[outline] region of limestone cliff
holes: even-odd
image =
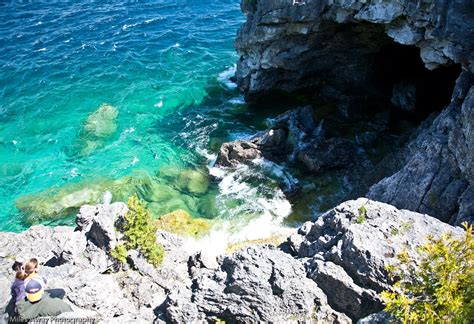
[[[290,91],[310,86],[341,85],[348,82],[354,86],[365,86],[370,75],[370,55],[376,52],[391,39],[397,43],[419,47],[421,58],[428,69],[459,62],[467,70],[474,72],[474,31],[474,3],[467,1],[449,1],[445,0],[427,1],[341,1],[299,0],[243,0],[241,7],[247,17],[246,23],[240,28],[235,45],[240,57],[237,67],[236,78],[240,88],[248,95],[252,95],[278,89]]]

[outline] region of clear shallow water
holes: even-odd
[[[262,215],[268,219],[282,219],[289,214],[291,207],[276,183],[281,174],[271,165],[257,162],[258,173],[244,169],[231,174],[210,168],[222,181],[208,177],[209,169],[221,142],[250,135],[262,126],[264,115],[248,109],[228,78],[237,59],[233,44],[237,30],[244,18],[239,8],[239,1],[196,1],[92,4],[83,0],[75,3],[34,4],[0,3],[0,166],[0,231],[18,231],[38,222],[55,224],[71,222],[75,209],[60,209],[72,202],[101,201],[103,192],[112,191],[112,200],[123,200],[132,192],[138,192],[156,216],[182,207],[196,217],[232,219],[254,219]],[[112,116],[102,129],[97,127],[107,119],[96,112],[105,104],[109,105]]]

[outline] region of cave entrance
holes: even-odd
[[[392,41],[388,44],[381,47],[379,51],[375,54],[373,63],[374,79],[376,85],[386,98],[388,98],[392,107],[392,120],[397,119],[410,119],[418,123],[425,119],[432,112],[440,111],[447,106],[450,102],[455,82],[461,71],[461,64],[453,64],[449,66],[443,66],[433,70],[426,69],[420,56],[420,49],[415,46],[402,45]]]

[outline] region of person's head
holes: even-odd
[[[29,275],[37,271],[38,267],[38,261],[36,258],[32,258],[27,262],[25,263],[24,268],[24,272],[28,275]]]
[[[25,262],[25,261],[21,256],[17,256],[15,259],[14,264],[13,262],[12,269],[16,272],[17,272],[21,270],[21,268]]]
[[[23,265],[20,265],[15,272],[15,278],[21,280],[25,280],[28,275],[24,270],[24,269]]]
[[[45,284],[42,278],[37,276],[30,278],[26,278],[24,284],[26,296],[28,300],[32,303],[39,301],[43,297]]]

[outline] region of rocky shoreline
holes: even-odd
[[[66,300],[75,310],[62,317],[94,318],[103,323],[155,323],[254,322],[276,322],[361,323],[388,322],[379,294],[392,286],[386,267],[396,261],[396,255],[405,250],[415,260],[418,256],[415,248],[424,243],[428,234],[438,238],[443,232],[462,236],[461,222],[474,222],[474,66],[472,5],[466,3],[438,1],[417,5],[408,1],[380,1],[376,2],[296,0],[244,0],[241,6],[248,18],[238,34],[236,45],[240,57],[235,77],[236,82],[249,101],[280,91],[292,94],[302,91],[333,103],[333,112],[339,116],[334,125],[327,127],[327,120],[315,113],[319,107],[306,106],[293,109],[272,120],[267,130],[257,133],[251,140],[239,140],[222,145],[216,164],[223,168],[232,168],[263,158],[280,163],[294,163],[311,177],[330,172],[347,179],[353,189],[337,205],[312,222],[304,223],[280,245],[256,244],[243,247],[230,254],[213,255],[206,251],[189,251],[182,237],[160,230],[156,232],[157,242],[164,246],[165,256],[162,266],[154,267],[136,250],[129,250],[125,264],[119,264],[110,254],[122,235],[114,225],[129,210],[125,203],[82,206],[76,218],[76,227],[36,225],[21,233],[0,233],[0,283],[0,306],[6,305],[10,297],[8,288],[14,276],[11,266],[16,256],[37,257],[42,263],[41,272],[48,279],[48,286],[66,290]],[[434,76],[425,71],[417,75],[396,76],[387,72],[389,83],[381,85],[373,73],[386,63],[383,56],[387,49],[404,53],[399,44],[415,47],[416,56],[428,70],[447,68],[442,77],[455,75],[448,101],[439,107],[426,109],[433,102],[420,94],[419,79]],[[378,161],[371,160],[368,153],[391,121],[380,118],[350,138],[335,132],[339,122],[352,123],[364,116],[372,117],[364,107],[371,101],[394,109],[394,116],[404,111],[422,117],[423,121],[404,135],[384,158]],[[299,187],[286,187],[285,194],[297,194]],[[8,320],[4,313],[0,320]]]
[[[164,246],[166,255],[162,266],[154,268],[135,250],[128,251],[127,266],[119,268],[110,254],[119,237],[113,224],[128,210],[124,203],[114,203],[110,205],[83,206],[76,220],[77,228],[59,226],[54,228],[38,225],[22,233],[0,233],[0,277],[2,287],[8,287],[14,275],[11,267],[15,256],[37,257],[43,264],[40,272],[48,279],[48,287],[63,288],[66,292],[66,301],[73,306],[74,312],[60,315],[64,317],[94,317],[102,323],[197,322],[214,322],[218,320],[233,322],[249,322],[262,321],[281,322],[314,321],[325,323],[349,323],[379,312],[384,308],[377,294],[390,286],[386,266],[394,262],[396,254],[406,249],[416,259],[416,246],[422,244],[428,234],[436,236],[449,232],[461,236],[464,230],[449,225],[429,216],[395,208],[389,205],[362,198],[354,201],[348,201],[330,210],[315,222],[307,222],[278,247],[263,244],[244,247],[231,254],[215,256],[202,251],[191,253],[184,248],[183,239],[173,234],[161,231],[157,231],[157,241]],[[10,298],[8,289],[2,289],[0,304],[5,306]],[[361,207],[364,208],[363,220],[359,219]]]
[[[336,169],[354,179],[348,180],[359,190],[348,195],[338,202],[363,196],[401,208],[429,214],[451,224],[459,225],[464,221],[473,222],[474,208],[474,105],[473,6],[468,3],[439,1],[421,4],[408,1],[292,1],[263,0],[259,1],[242,1],[241,7],[248,19],[240,30],[235,44],[240,57],[234,79],[248,100],[265,98],[281,91],[296,98],[302,91],[311,97],[332,104],[332,117],[336,116],[336,124],[326,127],[327,119],[311,117],[324,107],[316,104],[312,108],[304,107],[279,116],[274,124],[251,140],[224,144],[218,162],[225,166],[260,156],[273,160],[296,161],[301,169],[315,175]],[[424,121],[414,129],[405,132],[406,139],[396,142],[384,139],[390,151],[380,162],[372,163],[362,151],[369,151],[376,143],[390,123],[399,120],[407,111]],[[370,120],[351,141],[343,136],[326,136],[330,132],[349,123],[356,123],[362,116]],[[391,121],[383,118],[387,110],[393,116]]]

